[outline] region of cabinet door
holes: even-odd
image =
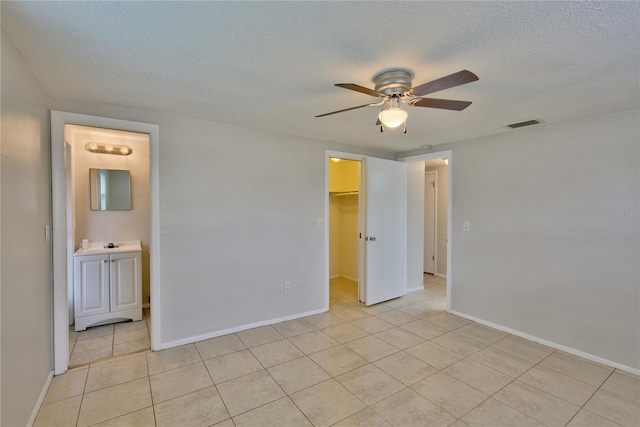
[[[104,314],[110,312],[109,291],[109,259],[108,255],[96,255],[92,256],[84,256],[74,258],[75,305],[75,316],[80,317],[92,315]]]
[[[124,311],[142,307],[141,288],[141,253],[110,254],[111,312]]]

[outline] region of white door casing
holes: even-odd
[[[366,157],[363,163],[364,168],[363,179],[363,195],[365,199],[365,271],[366,289],[365,302],[367,306],[402,296],[405,292],[404,273],[405,262],[406,204],[406,164],[399,162],[370,157]]]
[[[436,173],[432,171],[425,173],[425,188],[424,211],[424,273],[435,274],[435,270],[436,262],[435,258],[436,254]]]

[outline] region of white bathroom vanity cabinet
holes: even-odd
[[[113,248],[104,248],[105,244],[101,242],[91,244],[90,248],[77,250],[74,254],[74,285],[75,331],[83,331],[89,326],[101,325],[130,319],[134,321],[142,319],[141,253],[140,241],[129,241],[118,244]]]

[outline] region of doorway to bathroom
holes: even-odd
[[[120,336],[116,339],[115,325],[111,342],[112,354],[115,345],[142,341],[135,344],[124,345],[115,349],[125,355],[131,347],[149,343],[152,350],[159,350],[161,341],[160,305],[159,184],[159,125],[57,111],[53,110],[51,114],[52,212],[53,226],[53,300],[54,312],[53,327],[54,373],[58,375],[68,371],[71,352],[78,342],[70,333],[70,298],[69,285],[74,276],[73,253],[80,249],[85,238],[90,251],[108,243],[121,244],[118,252],[126,252],[125,260],[113,252],[101,261],[110,268],[89,267],[85,272],[101,272],[91,277],[99,277],[101,291],[93,294],[91,298],[81,300],[82,308],[90,311],[95,307],[98,311],[91,312],[91,321],[80,326],[99,326],[115,319],[104,319],[102,310],[122,311],[123,320],[140,318],[140,322],[129,322],[125,332],[130,333],[127,337]],[[129,213],[146,204],[146,216],[145,224],[130,227],[124,218],[110,215],[118,212],[90,212],[90,169],[106,170],[129,169],[132,193],[129,200],[133,209],[124,210]],[[115,141],[97,140],[79,143],[83,155],[96,158],[100,152],[104,157],[98,162],[108,162],[107,156],[114,158],[113,151],[117,150],[132,163],[132,154],[138,151],[146,158],[144,177],[137,174],[140,169],[132,164],[116,166],[105,163],[96,167],[82,166],[84,170],[77,180],[73,179],[74,169],[71,163],[73,154],[71,130],[66,125],[91,128],[104,133],[92,137],[109,139],[109,130],[123,136],[130,132],[146,136],[143,146],[136,147],[134,140],[140,135],[129,135],[130,140]],[[83,208],[87,210],[87,218],[79,219],[74,215],[73,196],[75,185],[85,188]],[[148,285],[144,294],[141,286],[138,294],[121,284],[127,278],[134,278],[139,271],[141,285],[143,269]],[[142,323],[142,303],[154,309],[146,312],[145,326],[148,341],[143,338],[144,332],[135,332]],[[93,346],[109,340],[109,337],[77,347],[83,353],[89,352]],[[130,303],[132,299],[140,303],[140,316],[130,314],[133,309]],[[122,181],[109,182],[103,173],[102,189],[106,191],[106,184],[119,186]],[[104,337],[103,331],[96,328],[95,337],[87,337],[81,341]],[[106,291],[105,284],[115,283],[117,292]],[[145,181],[146,185],[145,195],[135,187]],[[139,251],[139,262],[129,253]],[[117,280],[111,283],[107,274],[113,275]],[[106,193],[99,196],[104,201],[110,197]],[[143,266],[142,252],[147,255]],[[88,223],[78,228],[81,221]],[[76,299],[74,298],[74,316]]]
[[[73,368],[111,357],[149,350],[150,284],[149,252],[150,234],[150,154],[149,134],[111,129],[66,124],[64,130],[67,153],[67,271],[69,339],[69,367]]]

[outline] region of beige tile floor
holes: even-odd
[[[34,425],[123,426],[398,426],[640,426],[640,379],[636,376],[598,364],[445,313],[445,281],[425,275],[425,289],[370,308],[356,302],[356,285],[341,278],[331,281],[331,312],[242,332],[158,352],[143,352],[77,368],[54,378]]]
[[[143,320],[134,322],[124,322],[88,328],[84,331],[76,332],[73,326],[69,326],[69,364],[72,368],[96,362],[116,356],[150,350],[149,320],[150,314],[149,309],[143,309]]]

